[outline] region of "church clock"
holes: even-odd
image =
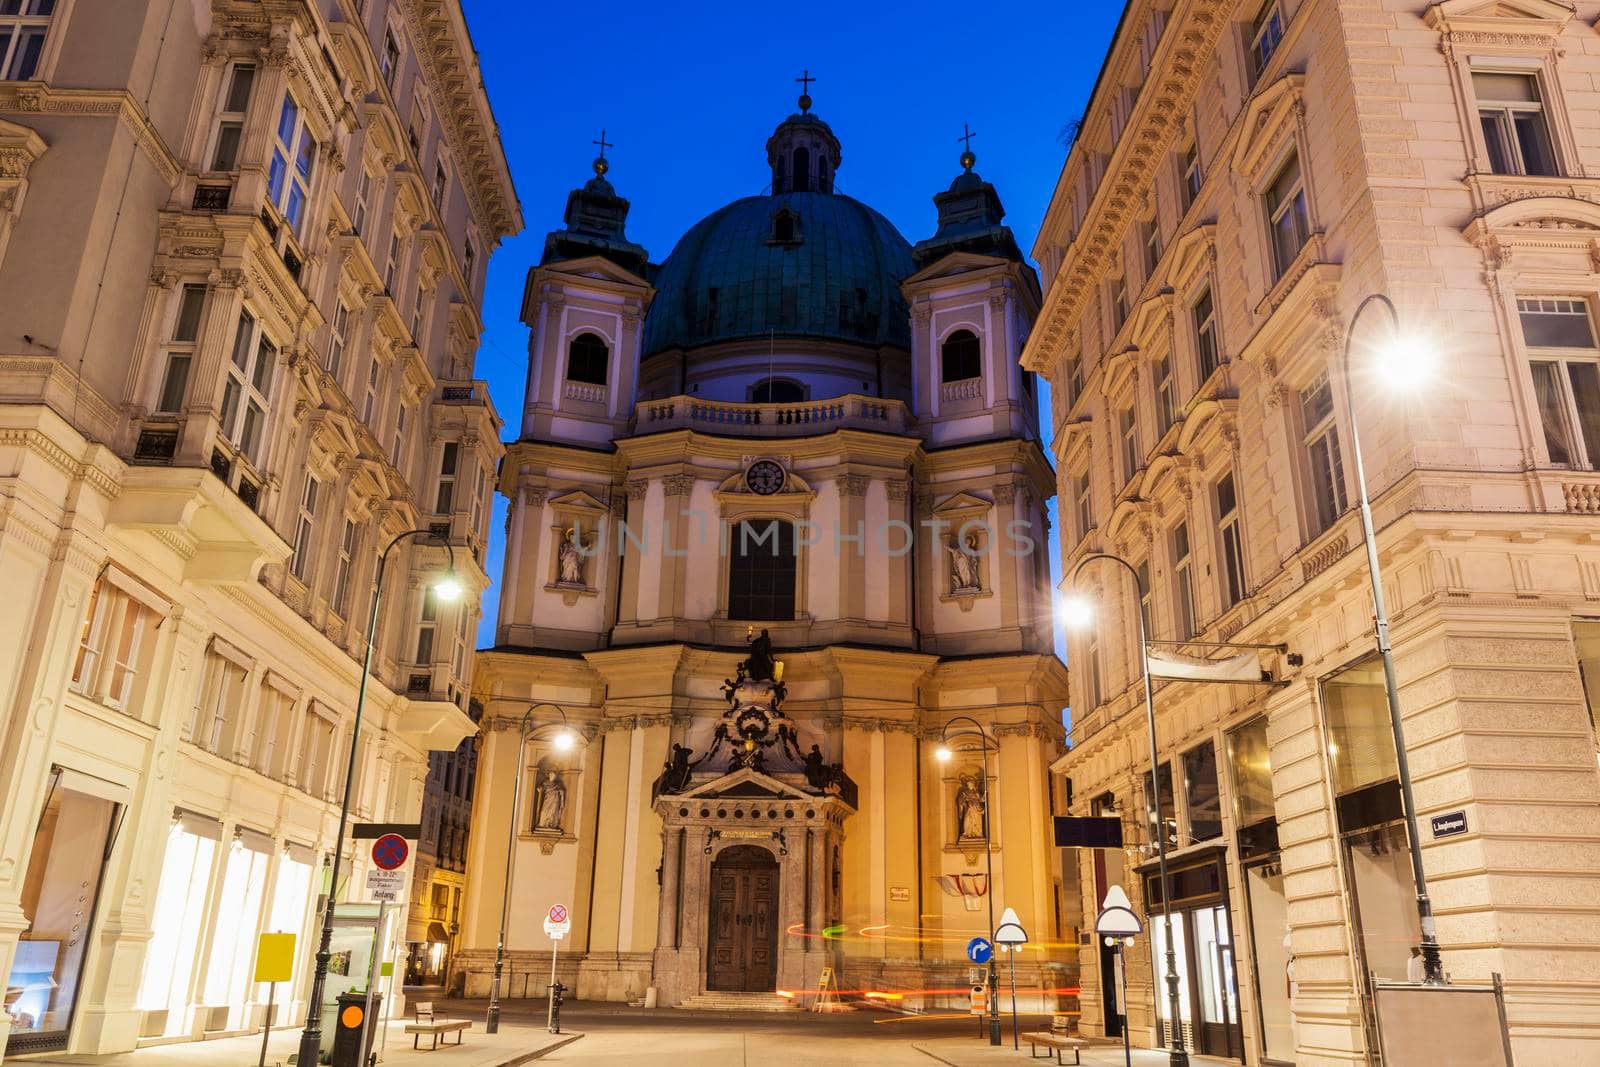
[[[747,469],[745,475],[745,483],[752,492],[759,495],[772,495],[778,492],[784,487],[786,480],[786,473],[781,465],[773,460],[763,459],[752,463]]]

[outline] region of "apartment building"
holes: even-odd
[[[473,370],[485,262],[521,220],[461,8],[455,0],[122,0],[5,0],[0,12],[0,569],[10,602],[0,626],[0,973],[8,974],[0,1037],[5,1052],[111,1052],[149,1043],[251,1032],[263,1022],[267,989],[250,980],[259,931],[301,934],[293,981],[275,991],[279,1024],[303,1015],[317,905],[335,841],[369,612],[377,633],[351,800],[356,820],[416,822],[431,750],[449,750],[476,730],[465,709],[499,420]],[[451,563],[471,595],[447,605],[424,594]],[[381,605],[375,602],[380,556],[404,532],[421,530],[389,552]],[[341,897],[359,896],[364,864],[354,858]]]
[[[1171,1045],[1251,1063],[1343,1064],[1379,1059],[1372,980],[1405,980],[1419,925],[1363,549],[1351,428],[1359,424],[1390,614],[1423,861],[1447,973],[1458,984],[1504,979],[1511,1046],[1521,1067],[1589,1062],[1600,1055],[1600,796],[1594,707],[1600,702],[1600,207],[1599,4],[1519,0],[1185,0],[1129,3],[1048,208],[1035,249],[1048,291],[1022,361],[1051,380],[1066,572],[1092,552],[1117,554],[1133,571],[1091,562],[1072,584],[1096,603],[1097,622],[1071,638],[1072,749],[1053,769],[1070,778],[1073,814],[1119,817],[1127,847],[1096,851],[1079,866],[1086,915],[1119,883],[1156,924],[1128,956],[1128,1019],[1135,1045]],[[1156,683],[1157,766],[1146,741],[1135,610],[1158,641],[1256,644],[1268,684]],[[1120,1034],[1112,952],[1087,937],[1080,948],[1085,1032]],[[1391,326],[1375,305],[1348,336],[1357,304],[1374,292],[1394,300],[1404,332],[1432,346],[1433,376],[1408,393],[1389,384],[1417,367],[1385,354]],[[1167,1008],[1161,900],[1170,896],[1180,983],[1179,1012]],[[1156,834],[1167,836],[1169,882],[1154,872]]]

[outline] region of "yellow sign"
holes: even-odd
[[[261,933],[259,937],[254,978],[255,982],[282,982],[291,980],[296,936],[292,933]]]
[[[819,992],[823,991],[828,989],[832,983],[833,977],[833,973],[831,967],[824,967],[821,971],[818,983],[818,988]]]

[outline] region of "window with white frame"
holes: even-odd
[[[1209,378],[1217,369],[1220,363],[1216,318],[1211,290],[1208,285],[1191,306],[1191,315],[1201,382]]]
[[[280,764],[288,745],[293,727],[294,698],[270,684],[263,684],[251,764],[261,773],[273,777],[282,776],[284,768]]]
[[[433,589],[429,587],[424,593],[419,618],[415,662],[419,665],[429,665],[434,662],[435,638],[438,619],[438,601]]]
[[[1335,423],[1332,389],[1325,371],[1316,381],[1301,390],[1299,401],[1305,460],[1307,464],[1309,516],[1313,524],[1312,537],[1325,530],[1346,510],[1347,501],[1338,428]]]
[[[1180,187],[1184,210],[1185,215],[1198,197],[1202,187],[1204,178],[1199,156],[1197,140],[1190,140],[1180,156]]]
[[[307,474],[298,511],[290,573],[303,582],[307,581],[310,561],[315,547],[315,521],[320,485],[316,478]]]
[[[1519,318],[1529,360],[1546,450],[1551,464],[1585,469],[1600,469],[1600,352],[1597,348],[1591,308],[1585,299],[1565,297],[1524,297],[1517,300]]]
[[[476,473],[470,511],[470,520],[469,530],[472,537],[477,538],[483,535],[484,508],[487,498],[487,477],[485,468],[480,464],[475,464]]]
[[[317,798],[326,795],[329,770],[334,754],[335,724],[319,712],[315,704],[309,702],[303,717],[303,727],[301,741],[301,755],[296,784],[305,792]]]
[[[270,399],[278,350],[248,311],[242,311],[238,323],[223,398],[220,423],[221,433],[255,465],[261,465],[270,406]]]
[[[1086,469],[1074,474],[1074,501],[1076,506],[1078,527],[1077,532],[1080,539],[1088,534],[1094,525],[1090,476]]]
[[[477,249],[474,241],[469,237],[464,240],[463,249],[463,260],[462,265],[464,278],[470,295],[475,285],[475,276],[477,256]]]
[[[408,412],[406,405],[402,403],[397,408],[396,417],[390,451],[390,462],[398,470],[404,471],[404,465]]]
[[[251,63],[237,63],[232,66],[226,84],[226,90],[221,103],[213,143],[211,170],[219,172],[236,171],[245,120],[257,67]]]
[[[397,37],[392,28],[385,28],[383,48],[379,60],[381,77],[392,93],[396,91],[398,74],[400,66],[401,52]]]
[[[331,608],[342,618],[349,618],[354,559],[357,553],[359,541],[359,528],[354,521],[346,519],[340,543]]]
[[[327,370],[336,380],[340,375],[349,332],[349,310],[342,300],[336,300],[330,327],[330,339],[327,363]]]
[[[444,214],[448,189],[448,173],[444,160],[441,158],[436,160],[432,193],[434,205],[442,218]]]
[[[1085,642],[1085,651],[1088,668],[1087,677],[1086,694],[1089,706],[1086,710],[1092,710],[1104,702],[1099,638],[1096,632],[1091,631]]]
[[[427,292],[423,287],[419,278],[412,309],[410,328],[413,343],[419,347],[423,344],[424,317],[427,305]]]
[[[1141,223],[1141,240],[1144,256],[1144,276],[1146,280],[1153,278],[1162,255],[1162,239],[1158,212],[1153,211],[1151,217]]]
[[[370,428],[377,409],[378,389],[381,367],[375,355],[369,362],[362,409],[362,421]]]
[[[103,576],[94,587],[82,629],[69,686],[74,691],[118,710],[126,710],[143,660],[147,641],[162,619],[158,612]]]
[[[1136,410],[1131,401],[1128,406],[1121,409],[1118,415],[1118,424],[1123,468],[1122,477],[1124,482],[1131,480],[1139,468],[1140,458],[1137,430]]]
[[[55,10],[56,0],[0,0],[0,80],[28,81],[36,77],[45,42],[48,35],[50,19]]]
[[[402,237],[397,227],[392,233],[387,252],[384,270],[384,283],[386,292],[392,296],[397,277],[401,252]]]
[[[1165,354],[1153,361],[1153,372],[1158,431],[1158,436],[1164,436],[1176,420],[1176,390],[1171,359]]]
[[[457,623],[452,660],[453,677],[465,680],[467,639],[470,627],[470,615],[464,603],[457,610]]]
[[[280,110],[268,174],[268,190],[270,199],[294,232],[299,233],[305,214],[318,145],[307,124],[305,115],[291,94],[286,93]]]
[[[1136,569],[1138,588],[1139,603],[1144,630],[1147,636],[1153,632],[1152,600],[1153,596],[1149,562],[1146,560],[1139,563]]]
[[[357,235],[363,235],[368,219],[371,190],[371,176],[364,166],[358,166],[358,171],[352,215],[352,228]]]
[[[439,477],[434,512],[438,514],[449,515],[454,509],[454,490],[459,458],[459,444],[455,442],[446,442],[442,447]]]
[[[1269,0],[1257,14],[1250,27],[1251,38],[1249,50],[1249,80],[1253,85],[1275,53],[1283,38],[1283,20],[1279,0]]]
[[[1225,608],[1231,607],[1242,599],[1246,592],[1240,515],[1234,479],[1231,471],[1222,475],[1214,485],[1214,496],[1220,545],[1223,599]]]
[[[1083,371],[1083,361],[1081,353],[1076,353],[1068,358],[1067,365],[1066,383],[1067,387],[1066,392],[1067,404],[1070,408],[1082,394],[1084,384]]]
[[[1111,333],[1113,337],[1119,332],[1126,321],[1128,313],[1128,294],[1127,275],[1125,270],[1112,282],[1111,297],[1112,323]]]
[[[205,670],[197,701],[197,711],[190,739],[201,748],[219,755],[230,756],[239,722],[242,699],[247,673],[244,667],[214,649],[207,652]]]
[[[1193,637],[1195,632],[1195,608],[1193,596],[1192,563],[1189,534],[1186,522],[1180,522],[1170,533],[1170,549],[1172,561],[1174,620],[1178,640],[1186,640]]]
[[[1473,70],[1471,79],[1490,168],[1495,174],[1554,176],[1559,173],[1537,74],[1530,71]]]
[[[1279,278],[1286,272],[1310,237],[1310,225],[1303,176],[1297,154],[1292,154],[1268,186],[1263,197],[1263,206],[1271,238],[1275,277]]]
[[[158,414],[175,414],[182,411],[187,392],[188,382],[200,329],[207,290],[205,284],[184,284],[180,291],[166,351],[165,367],[155,409]]]

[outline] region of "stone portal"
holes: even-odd
[[[775,990],[778,902],[778,864],[772,852],[762,846],[742,845],[723,850],[712,867],[706,979],[707,991],[768,992]]]

